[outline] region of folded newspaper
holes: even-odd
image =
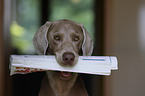
[[[55,58],[55,56],[51,55],[11,55],[10,60],[10,75],[17,74],[24,74],[33,72],[42,71],[51,71],[49,70],[58,71],[63,71],[79,73],[93,74],[98,75],[109,75],[111,74],[111,70],[117,70],[118,68],[118,62],[116,57],[110,56],[79,56],[77,64],[72,67],[64,67],[58,64]]]

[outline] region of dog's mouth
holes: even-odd
[[[66,80],[70,79],[74,73],[73,72],[69,72],[59,71],[55,71],[57,75],[59,75],[60,78]]]
[[[68,52],[70,51],[63,52],[65,51],[61,51],[59,52],[55,52],[56,60],[58,63],[60,65],[64,67],[71,67],[75,66],[75,65],[77,62],[79,55],[74,52]],[[70,79],[70,78],[74,77],[74,74],[77,74],[72,72],[59,71],[55,71],[55,72],[61,79],[66,80]]]

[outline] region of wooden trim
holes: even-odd
[[[110,30],[111,19],[110,21],[111,17],[111,7],[110,3],[111,5],[111,0],[105,0],[104,5],[104,43],[103,41],[104,47],[104,54],[106,55],[110,55],[110,51],[111,41],[110,35],[111,31],[110,33],[111,28]]]
[[[104,47],[103,44],[104,40],[103,42],[104,38],[104,0],[95,0],[95,11],[94,9],[95,13],[95,23],[94,21],[95,29],[95,40],[94,49],[96,50],[93,51],[93,55],[100,55],[98,56],[104,55],[104,54],[103,50],[104,52],[103,47]]]
[[[50,10],[50,1],[48,0],[41,0],[40,2],[41,8],[40,12],[41,10],[41,25],[45,24],[46,22],[47,20],[48,22]]]
[[[3,85],[4,83],[4,90],[3,88],[4,95],[2,96],[12,96],[12,92],[11,79],[9,72],[9,63],[10,47],[10,34],[9,30],[10,26],[11,14],[11,0],[3,0],[3,11],[4,9],[3,14],[3,21],[2,19],[3,23],[3,36],[2,34],[3,41],[3,45],[2,43],[3,49],[3,53],[2,57],[3,55],[3,61],[4,59],[3,64],[3,69],[4,81]]]
[[[4,88],[5,90],[4,85],[4,47],[3,49],[4,44],[3,39],[3,21],[4,15],[3,17],[4,13],[3,15],[4,12],[3,11],[4,7],[3,9],[4,5],[4,0],[0,0],[0,96],[4,96]]]
[[[111,17],[111,1],[113,0],[105,0],[104,3],[104,41],[103,39],[104,43],[103,41],[104,47],[104,55],[110,55],[110,49],[111,43],[111,39],[110,32],[111,34],[110,29],[110,25],[111,19],[110,21]],[[103,96],[111,96],[111,77],[110,76],[108,77],[104,77],[103,80]]]
[[[94,36],[95,34],[95,38],[94,47],[93,56],[100,56],[104,55],[103,44],[104,36],[103,38],[104,34],[104,0],[94,0],[94,9],[95,17],[94,24],[95,32]],[[90,87],[91,85],[90,90],[91,92],[89,93],[92,93],[88,95],[93,96],[102,96],[103,94],[103,76],[92,76],[91,78]]]

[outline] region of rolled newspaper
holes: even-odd
[[[63,71],[79,73],[93,74],[98,75],[109,75],[111,74],[111,70],[117,70],[118,68],[118,62],[116,57],[112,56],[79,56],[79,57],[77,62],[78,63],[71,67],[65,67],[58,64],[55,58],[55,56],[51,55],[11,55],[10,58],[10,75],[17,74],[24,74],[33,72],[42,71],[51,71],[49,70],[58,71]]]

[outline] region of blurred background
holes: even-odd
[[[41,83],[44,73],[42,72],[35,73],[23,75],[17,75],[9,76],[9,56],[12,54],[23,55],[28,54],[26,55],[36,54],[32,44],[32,40],[34,35],[37,31],[41,25],[43,25],[47,21],[53,21],[63,19],[69,19],[83,24],[86,28],[90,34],[94,41],[94,50],[93,55],[98,56],[110,55],[117,56],[119,63],[119,70],[112,72],[110,76],[98,76],[82,74],[87,90],[90,96],[145,96],[145,36],[145,0],[1,0],[0,3],[0,96],[21,96],[37,96],[40,88]]]

